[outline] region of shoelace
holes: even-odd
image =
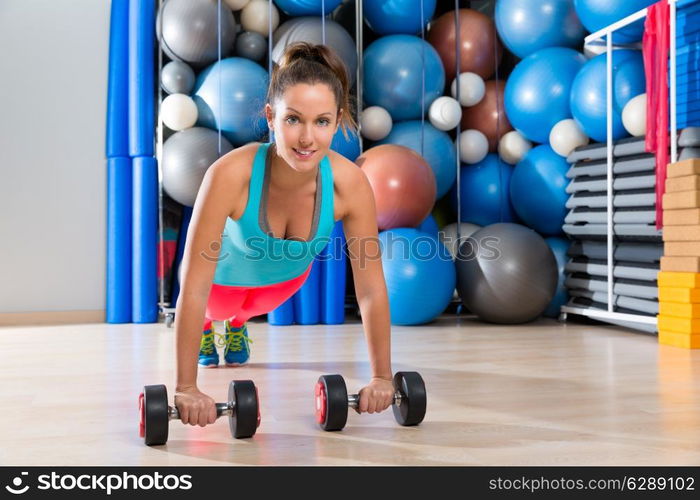
[[[243,350],[243,342],[246,342],[246,348],[248,343],[254,342],[242,333],[246,331],[246,327],[244,326],[238,330],[230,330],[227,324],[227,332],[225,353],[230,352],[228,351],[237,352]]]
[[[202,335],[202,337],[200,345],[200,349],[201,353],[205,355],[209,355],[213,354],[214,350],[215,336],[218,334],[212,330],[206,330]]]

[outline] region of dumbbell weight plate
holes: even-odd
[[[397,372],[393,379],[394,386],[401,396],[401,401],[399,405],[395,404],[391,406],[396,420],[400,425],[407,426],[416,425],[423,421],[426,411],[426,406],[427,402],[425,385],[423,380],[419,373],[415,372]]]
[[[143,399],[140,403],[141,418],[143,423],[144,432],[143,435],[145,444],[150,446],[155,445],[161,445],[166,443],[168,438],[169,424],[167,390],[165,385],[152,385],[144,387]]]
[[[324,375],[319,377],[315,390],[316,412],[317,421],[323,430],[330,431],[340,430],[346,425],[348,412],[348,398],[346,385],[342,376],[337,374],[332,375]]]
[[[229,423],[231,434],[236,439],[252,437],[256,431],[260,421],[259,404],[257,394],[257,389],[251,380],[235,380],[230,382],[228,394],[228,400],[235,402],[235,410],[229,418]]]

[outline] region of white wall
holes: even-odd
[[[104,153],[110,4],[109,0],[0,0],[0,313],[42,311],[105,310],[106,169]]]

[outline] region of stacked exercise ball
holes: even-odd
[[[362,0],[364,20],[369,27],[376,33],[380,35],[401,34],[415,35],[425,27],[432,17],[435,11],[437,0],[394,0],[388,1]]]
[[[658,0],[574,0],[575,8],[579,18],[585,27],[591,32],[595,32],[607,26],[656,2]],[[617,43],[631,43],[641,40],[643,31],[643,19],[617,31],[613,34],[613,41]]]

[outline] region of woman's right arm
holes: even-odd
[[[235,210],[234,202],[241,199],[241,192],[244,188],[242,169],[235,167],[241,156],[237,150],[221,158],[208,169],[204,177],[195,202],[187,236],[181,267],[181,285],[175,313],[176,355],[176,401],[183,423],[203,426],[216,420],[214,400],[200,392],[197,386],[197,362],[207,302],[220,251],[221,239],[227,217]]]

